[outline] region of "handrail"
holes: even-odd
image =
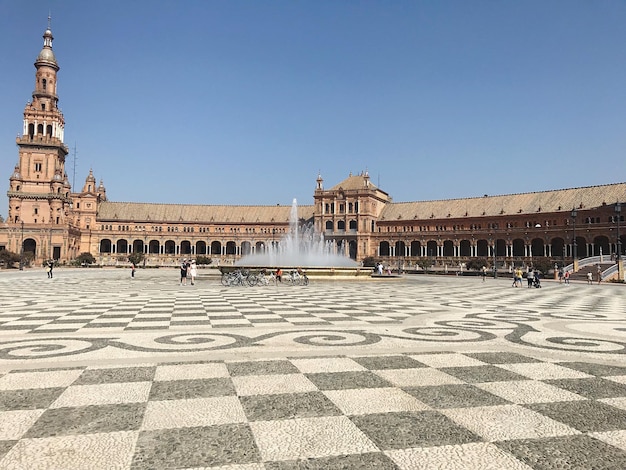
[[[578,260],[578,266],[579,268],[587,266],[601,263],[603,264],[614,263],[614,260],[611,260],[610,256],[603,255],[601,256],[594,256],[585,258]],[[564,267],[564,272],[573,272],[573,264],[570,264]]]

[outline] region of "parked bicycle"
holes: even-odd
[[[302,270],[298,269],[299,270],[291,270],[288,277],[287,281],[292,285],[298,285],[305,286],[309,284],[309,280],[307,275]]]

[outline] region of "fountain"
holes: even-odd
[[[299,267],[305,269],[309,275],[349,275],[370,274],[368,269],[362,270],[357,262],[341,254],[343,250],[342,246],[338,246],[331,242],[325,240],[323,234],[316,232],[312,224],[299,226],[297,200],[293,198],[289,222],[289,231],[276,243],[266,246],[264,252],[246,255],[235,263],[237,267],[274,269],[280,266],[283,270]]]

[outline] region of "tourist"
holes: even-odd
[[[534,275],[532,270],[527,273],[527,280],[528,288],[529,288],[533,286]]]
[[[481,273],[483,282],[485,282],[486,278],[487,270],[486,266],[482,266],[482,268]]]
[[[188,264],[186,260],[187,259],[183,259],[180,268],[180,285],[186,285],[187,282],[187,278]]]
[[[191,280],[191,285],[194,285],[196,276],[197,276],[197,270],[196,261],[194,260],[192,260],[189,269],[189,273]]]
[[[564,274],[563,269],[564,268],[559,268],[558,273],[559,283],[560,285],[563,281]]]
[[[587,284],[589,285],[593,284],[593,277],[592,272],[588,272],[587,275]]]
[[[281,282],[282,284],[282,270],[279,266],[279,268],[277,268],[275,274],[276,282]]]
[[[46,264],[46,270],[48,278],[53,278],[53,272],[54,264],[54,260],[48,260]]]
[[[569,271],[565,271],[564,276],[564,280],[566,285],[569,285],[570,277],[570,273]]]
[[[131,262],[131,278],[134,278],[136,269],[136,266],[134,262]]]
[[[600,265],[598,263],[596,271],[597,273],[597,280],[598,284],[600,284],[602,279],[602,270]]]

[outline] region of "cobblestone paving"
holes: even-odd
[[[418,276],[397,280],[313,282],[307,287],[223,288],[216,279],[201,278],[195,286],[178,286],[175,270],[141,271],[130,281],[127,270],[58,270],[51,281],[41,272],[0,273],[0,469],[200,468],[243,469],[626,469],[626,287],[614,285],[562,285],[545,281],[543,289],[510,288],[510,281]]]

